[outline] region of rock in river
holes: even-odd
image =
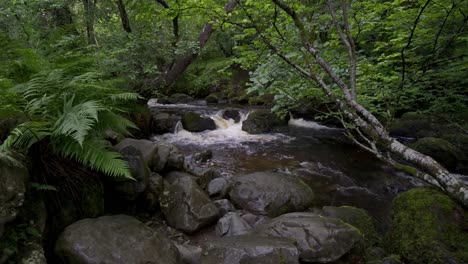
[[[272,216],[277,216],[285,213],[305,210],[312,205],[314,194],[310,187],[296,177],[282,173],[266,172],[259,172],[236,177],[234,180],[230,194],[231,199],[236,206],[254,213]]]
[[[201,263],[206,264],[271,264],[275,263],[288,264],[298,264],[298,251],[291,241],[286,239],[265,237],[237,236],[233,236],[209,241],[205,246],[203,250]]]
[[[73,264],[133,264],[145,263],[162,264],[177,264],[181,263],[180,255],[177,249],[170,240],[162,236],[136,219],[132,217],[124,215],[115,215],[113,216],[105,216],[93,219],[83,219],[67,227],[59,237],[55,249],[56,254],[62,258],[66,263]]]
[[[255,231],[256,235],[286,238],[294,241],[300,252],[300,260],[308,262],[313,262],[326,263],[335,261],[349,251],[361,238],[360,232],[355,228],[338,219],[324,217],[314,213],[289,213],[273,219],[263,225],[258,227]]]
[[[187,233],[192,233],[214,222],[218,219],[220,213],[217,207],[202,190],[193,178],[187,177],[181,177],[176,179],[171,183],[165,183],[163,195],[160,199],[160,204],[163,214],[164,214],[169,225]]]

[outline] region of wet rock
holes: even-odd
[[[150,140],[140,139],[125,138],[118,144],[114,147],[120,152],[125,148],[130,146],[138,150],[141,155],[143,159],[149,167],[152,170],[156,169],[158,162],[158,145]]]
[[[389,234],[390,247],[391,252],[399,255],[409,263],[431,263],[435,264],[450,263],[468,263],[468,234],[466,231],[466,225],[468,217],[466,210],[462,208],[449,197],[437,190],[432,188],[416,188],[401,194],[396,197],[393,202],[393,206],[392,227]]]
[[[238,212],[229,212],[219,219],[216,228],[216,234],[221,237],[226,236],[232,236],[248,234],[253,228],[242,218]]]
[[[270,264],[274,263],[289,264],[298,264],[298,250],[290,241],[286,239],[266,237],[236,236],[232,236],[209,241],[203,249],[202,258],[202,264]]]
[[[160,196],[162,195],[164,187],[164,180],[162,176],[158,174],[153,172],[150,176],[149,179],[149,183],[148,187],[146,191],[146,200],[145,211],[148,212],[154,212],[158,210],[159,208]]]
[[[226,179],[222,178],[215,178],[208,184],[207,189],[208,195],[211,197],[216,197],[223,198],[226,194],[229,187],[228,181]]]
[[[169,150],[166,163],[165,169],[182,170],[184,170],[185,158],[184,154],[181,153],[177,147],[171,144],[169,145],[164,144],[162,145],[165,149],[161,152],[164,152],[164,156],[167,152],[167,150]]]
[[[220,199],[222,200],[216,200],[212,202],[216,205],[220,212],[220,216],[224,216],[226,213],[235,211],[235,208],[229,200],[225,199]]]
[[[30,120],[25,116],[17,116],[15,117],[1,118],[0,121],[0,144],[5,140],[13,129],[19,124]]]
[[[241,116],[238,110],[228,109],[223,111],[222,117],[227,120],[231,119],[235,121],[235,123],[236,123],[240,122]]]
[[[166,98],[159,99],[158,102],[164,104],[186,104],[194,101],[194,98],[186,94],[180,93],[175,93]]]
[[[251,134],[258,134],[271,132],[281,127],[287,127],[287,120],[279,118],[268,110],[255,110],[254,112],[250,113],[248,117],[242,124],[242,130],[247,132]]]
[[[131,145],[129,145],[120,149],[119,151],[122,155],[124,160],[127,161],[130,167],[131,174],[134,180],[122,178],[109,178],[110,188],[113,194],[123,203],[128,204],[126,205],[134,204],[136,200],[142,196],[149,184],[150,170],[139,149]]]
[[[212,223],[218,219],[219,215],[219,210],[212,202],[199,186],[194,179],[186,177],[182,177],[170,183],[165,183],[163,196],[161,198],[161,208],[169,225],[187,233],[192,233]]]
[[[179,180],[186,178],[193,180],[197,179],[192,175],[184,172],[178,171],[172,171],[168,173],[167,173],[165,177],[165,180],[170,184],[171,184]]]
[[[298,248],[300,253],[300,260],[308,262],[315,262],[326,263],[335,261],[349,251],[361,238],[360,232],[355,228],[338,219],[325,217],[312,213],[289,213],[273,219],[255,230],[255,234],[266,236],[279,237],[293,240]]]
[[[0,237],[2,236],[5,224],[14,220],[17,216],[20,209],[24,202],[26,187],[26,182],[29,176],[27,168],[22,164],[17,161],[11,160],[1,153],[0,154]]]
[[[153,111],[153,117],[155,125],[154,124],[153,132],[159,134],[170,133],[174,133],[178,122],[181,120],[180,116],[174,114],[156,111]]]
[[[207,96],[206,95],[205,99],[208,104],[215,104],[219,102],[219,98],[217,94],[211,94]]]
[[[246,213],[241,216],[250,226],[254,227],[254,228],[263,224],[270,220],[270,218],[266,216],[260,215],[255,215],[250,213]]]
[[[207,117],[203,117],[198,114],[193,112],[188,112],[190,113],[185,113],[182,118],[182,124],[185,130],[192,132],[201,132],[207,130],[214,130],[216,129],[216,125],[214,121],[211,118]]]
[[[286,174],[270,172],[259,172],[236,177],[233,181],[232,187],[229,194],[232,201],[237,207],[250,211],[257,214],[276,216],[289,212],[300,211],[304,210],[312,205],[314,194],[310,187],[296,177]]]
[[[56,243],[55,252],[64,261],[71,264],[108,263],[118,264],[139,263],[172,264],[177,264],[181,263],[180,255],[177,249],[170,240],[162,236],[133,217],[122,215],[116,215],[112,216],[105,216],[93,219],[83,219],[67,227],[59,237]]]
[[[194,246],[182,244],[175,244],[181,256],[183,264],[201,264],[201,260],[202,248]]]
[[[420,139],[414,143],[409,145],[414,149],[426,155],[430,156],[440,163],[450,171],[456,171],[458,163],[463,160],[463,154],[453,145],[447,141],[440,138],[426,137]]]
[[[210,150],[209,149],[201,152],[195,153],[193,157],[194,162],[201,163],[206,162],[211,159],[213,155],[212,150]]]

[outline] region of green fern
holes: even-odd
[[[121,90],[106,84],[110,83],[101,80],[102,75],[96,72],[87,72],[74,76],[68,75],[66,70],[59,69],[46,72],[41,72],[25,83],[17,85],[10,89],[22,100],[16,100],[16,107],[22,112],[27,114],[32,121],[21,124],[14,129],[0,147],[5,154],[9,151],[16,150],[26,153],[32,145],[47,138],[51,149],[56,153],[75,160],[94,170],[102,172],[110,176],[132,178],[128,164],[122,158],[120,154],[112,150],[108,142],[103,139],[107,130],[127,135],[129,128],[137,128],[134,124],[118,114],[125,111],[120,107],[126,102],[139,99],[139,95]],[[0,105],[0,112],[4,107]]]
[[[54,134],[56,136],[62,135],[67,136],[71,136],[81,146],[85,138],[98,120],[98,112],[104,109],[99,102],[93,100],[84,102],[73,106],[73,97],[69,100],[64,100],[63,111],[60,115],[53,128]]]
[[[58,153],[66,157],[74,159],[92,169],[100,171],[110,176],[117,177],[123,177],[133,179],[131,175],[129,165],[124,161],[119,153],[110,150],[106,141],[102,140],[90,140],[84,141],[82,145],[78,144],[78,142],[69,140],[68,138],[61,138],[61,140],[53,140],[53,149]]]

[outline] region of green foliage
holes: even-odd
[[[47,142],[50,149],[63,156],[74,159],[95,170],[101,171],[108,175],[131,178],[128,164],[122,160],[120,155],[111,149],[111,145],[104,140],[106,131],[110,130],[122,134],[128,134],[128,128],[135,128],[134,124],[118,114],[125,112],[126,103],[140,98],[138,94],[121,89],[116,87],[122,80],[108,77],[94,69],[94,61],[80,51],[68,54],[75,60],[66,59],[64,54],[57,52],[54,62],[45,62],[50,66],[56,65],[56,69],[39,71],[39,67],[35,64],[43,61],[37,54],[35,50],[17,47],[18,43],[2,35],[0,39],[8,49],[8,53],[4,54],[6,64],[27,65],[23,67],[13,67],[0,72],[0,114],[4,117],[15,115],[26,116],[27,121],[16,126],[0,147],[3,155],[10,156],[9,152],[16,151],[26,153],[37,142]]]

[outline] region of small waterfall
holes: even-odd
[[[283,134],[262,134],[252,135],[242,130],[242,122],[246,120],[249,113],[245,113],[239,112],[240,121],[236,123],[234,119],[226,119],[223,117],[224,111],[222,109],[209,117],[215,122],[217,129],[215,130],[199,132],[197,133],[188,131],[184,129],[182,124],[180,121],[175,125],[174,133],[170,133],[154,137],[153,139],[157,141],[162,140],[174,143],[203,145],[218,144],[222,144],[234,146],[237,146],[242,143],[247,142],[266,142],[279,140],[282,141],[288,141],[293,139]]]
[[[294,126],[299,127],[308,128],[320,130],[325,129],[332,129],[334,128],[324,126],[319,124],[319,123],[313,121],[309,121],[302,119],[304,118],[295,119],[291,113],[289,113],[290,115],[290,119],[288,123],[290,126]]]

